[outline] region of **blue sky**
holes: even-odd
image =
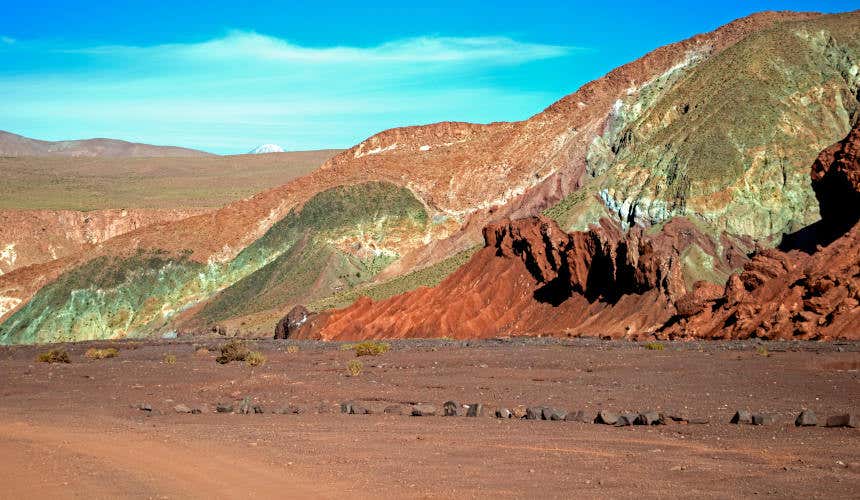
[[[482,122],[525,119],[591,80],[659,46],[715,28],[738,17],[762,10],[848,11],[857,7],[856,1],[631,2],[506,2],[433,1],[414,7],[405,2],[237,2],[176,0],[155,5],[144,2],[4,2],[0,19],[0,129],[46,140],[99,137],[192,147],[223,154],[244,152],[259,144],[273,142],[291,150],[350,146],[385,128],[447,120]]]

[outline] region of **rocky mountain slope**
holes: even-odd
[[[232,319],[270,331],[277,319],[296,303],[343,294],[351,289],[402,291],[405,277],[409,287],[439,281],[454,257],[472,252],[488,222],[546,214],[564,231],[584,230],[604,218],[612,222],[594,244],[607,248],[603,255],[628,255],[633,272],[639,255],[648,255],[675,231],[686,243],[652,259],[655,267],[667,266],[677,278],[671,297],[688,291],[696,280],[722,283],[756,245],[774,246],[782,237],[815,221],[819,214],[806,172],[819,151],[844,136],[857,112],[860,14],[763,13],[739,20],[716,30],[657,50],[590,83],[524,122],[484,124],[444,123],[385,131],[338,155],[310,175],[205,215],[157,225],[106,241],[94,251],[0,277],[0,296],[19,302],[0,317],[0,342],[28,342],[67,338],[98,338],[156,334],[178,326],[193,329]],[[302,212],[345,188],[376,193],[382,185],[392,204],[358,222],[349,216],[326,225]],[[139,255],[154,255],[145,271],[162,277],[158,289],[128,288],[130,269],[140,269]],[[82,267],[93,263],[110,272],[96,286],[76,278]],[[308,259],[302,248],[315,248],[320,240],[333,253],[321,260]],[[385,223],[404,206],[421,206],[424,215],[397,216],[392,229]],[[60,311],[77,311],[68,324],[40,320]],[[255,260],[242,257],[257,241],[270,241]],[[346,262],[365,262],[369,251],[386,257],[379,264],[358,266]],[[638,238],[635,253],[625,243],[628,232]],[[145,307],[145,320],[126,321]],[[129,299],[124,306],[115,301],[116,292]],[[95,324],[75,319],[86,316],[100,318]],[[231,308],[247,299],[252,306]],[[297,281],[286,270],[304,276]]]
[[[102,138],[79,140],[53,141],[44,141],[30,138],[4,131],[0,131],[0,156],[14,157],[27,156],[61,156],[84,157],[188,157],[215,156],[210,153],[192,149],[170,146],[159,146]]]

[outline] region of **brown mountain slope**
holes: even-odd
[[[538,217],[490,225],[484,229],[485,248],[437,287],[421,289],[375,303],[364,297],[346,309],[321,314],[302,325],[294,337],[330,340],[371,338],[444,337],[467,338],[518,335],[603,335],[633,338],[655,335],[660,338],[798,338],[807,339],[860,338],[860,151],[860,125],[856,125],[845,139],[822,152],[812,168],[812,183],[822,205],[822,217],[812,237],[819,244],[811,255],[799,250],[764,250],[753,257],[740,275],[732,275],[725,287],[700,282],[687,289],[682,264],[686,251],[695,244],[722,265],[732,266],[745,258],[733,246],[717,245],[683,218],[674,219],[652,236],[637,226],[624,234],[609,220],[586,232],[564,233],[554,222]]]
[[[616,150],[618,131],[637,120],[639,111],[651,109],[654,100],[676,89],[682,76],[699,74],[697,68],[754,35],[784,26],[788,27],[765,41],[778,47],[786,36],[795,44],[794,22],[799,30],[807,29],[802,20],[819,20],[849,33],[837,33],[839,43],[850,38],[857,16],[820,16],[816,14],[762,13],[738,20],[715,31],[663,47],[591,83],[524,122],[482,125],[447,123],[390,130],[370,138],[331,159],[320,170],[282,186],[207,214],[172,223],[157,224],[107,241],[87,254],[0,277],[0,295],[25,303],[42,283],[51,282],[62,272],[98,256],[128,256],[140,249],[162,249],[173,254],[190,254],[190,260],[205,265],[228,262],[280,220],[321,191],[337,186],[379,180],[408,188],[426,208],[432,224],[425,234],[412,239],[412,246],[400,245],[400,259],[382,272],[380,280],[432,263],[480,242],[481,229],[492,219],[538,214],[577,191],[588,202],[564,213],[566,230],[617,212],[632,216],[623,210],[636,205],[607,196],[591,179],[622,178],[616,175],[600,176],[602,164],[595,159],[595,147]],[[745,150],[731,172],[731,182],[755,186],[762,171],[770,177],[774,162],[764,167],[746,164],[757,153]],[[839,72],[829,67],[822,75],[826,87],[819,93],[829,107],[835,92],[840,99],[848,83],[830,82]],[[844,132],[844,116],[828,107],[826,111],[838,114],[829,127],[813,130],[815,142]],[[781,226],[752,227],[757,237],[766,239],[800,217],[793,212],[782,218]],[[749,45],[728,57],[728,63],[740,65],[758,45]],[[671,186],[672,209],[683,208],[685,192],[677,186]],[[676,170],[667,175],[686,186],[693,182]],[[725,64],[703,72],[705,79],[724,73]],[[732,195],[701,196],[711,202],[734,199]],[[627,171],[643,173],[648,162],[631,166]],[[677,114],[667,113],[664,121],[671,122]],[[701,123],[724,122],[720,116]],[[718,214],[724,207],[709,208]],[[707,103],[719,102],[720,94]],[[649,201],[650,209],[659,204]]]
[[[23,156],[61,156],[86,157],[185,157],[214,156],[210,153],[197,150],[171,146],[160,146],[129,142],[120,140],[100,138],[81,140],[51,141],[45,141],[29,138],[8,132],[0,131],[0,156],[18,157]]]

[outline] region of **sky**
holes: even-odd
[[[477,2],[437,0],[410,7],[409,2],[240,2],[234,1],[109,2],[5,1],[0,14],[0,129],[48,141],[100,137],[195,148],[221,154],[243,153],[262,143],[276,143],[289,150],[349,147],[384,129],[449,120],[483,122],[524,120],[591,80],[662,45],[714,29],[734,19],[763,10],[843,12],[859,7],[855,1],[624,2],[522,1]]]

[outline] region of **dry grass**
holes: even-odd
[[[176,363],[177,359],[175,355],[171,353],[169,353],[164,356],[163,362],[166,364],[171,364],[171,365]]]
[[[36,361],[40,362],[49,363],[70,363],[70,358],[68,354],[65,350],[57,349],[53,349],[46,352],[42,353],[37,356]]]
[[[114,348],[89,348],[85,353],[85,357],[92,359],[103,359],[116,357],[119,353],[118,349]]]
[[[288,354],[294,354],[298,353],[300,349],[299,348],[297,345],[289,345],[286,350]]]
[[[649,342],[645,344],[644,343],[644,348],[648,350],[663,351],[665,346],[661,343],[657,342]]]
[[[365,341],[353,346],[356,356],[374,356],[383,354],[389,351],[391,346],[387,343],[371,341]]]
[[[232,339],[220,347],[221,354],[216,358],[216,362],[220,364],[226,364],[235,361],[245,361],[250,352],[244,341],[237,339]]]
[[[360,360],[352,359],[347,365],[347,372],[349,376],[354,377],[360,375],[363,369],[363,364]]]
[[[248,366],[254,367],[261,366],[265,363],[267,359],[265,355],[258,351],[251,351],[245,356],[245,361]]]
[[[768,350],[765,346],[760,346],[756,347],[756,353],[760,356],[764,357],[768,357],[771,355],[770,354]]]

